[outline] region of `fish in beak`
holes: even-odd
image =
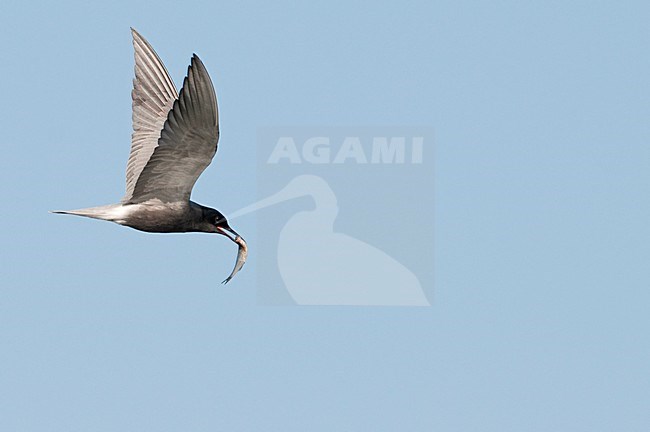
[[[245,241],[239,234],[229,227],[224,227],[220,226],[216,228],[219,230],[219,233],[226,236],[238,245],[238,250],[237,259],[234,267],[231,273],[222,283],[227,284],[241,269],[244,265],[246,261],[248,253],[247,245]]]

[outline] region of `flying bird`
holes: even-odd
[[[231,273],[222,283],[227,283],[244,265],[248,252],[247,245],[243,238],[230,227],[225,216],[218,210],[198,204],[190,200],[192,188],[200,175],[211,162],[217,150],[219,131],[217,99],[212,82],[202,61],[194,54],[179,94],[164,65],[152,47],[137,31],[131,28],[135,55],[135,75],[132,93],[132,117],[133,129],[130,152],[126,170],[126,193],[121,203],[67,211],[56,211],[52,213],[68,214],[110,221],[142,231],[160,233],[187,232],[201,232],[221,234],[227,237],[238,245],[237,260]]]

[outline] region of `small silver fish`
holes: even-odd
[[[237,259],[234,267],[231,273],[222,283],[227,284],[235,275],[235,274],[239,272],[244,265],[246,261],[248,253],[247,245],[245,241],[241,236],[237,236],[234,241],[239,245],[238,250]]]

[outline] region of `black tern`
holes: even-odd
[[[247,245],[243,238],[229,226],[227,219],[218,210],[198,204],[190,200],[192,188],[201,174],[211,162],[217,150],[219,131],[217,99],[212,82],[204,65],[197,55],[193,56],[181,89],[179,93],[161,60],[148,42],[135,30],[131,28],[135,53],[135,75],[132,93],[132,117],[133,129],[131,147],[126,170],[126,193],[121,203],[67,211],[56,211],[52,213],[68,214],[110,221],[142,231],[159,233],[198,232],[223,234],[238,245],[238,253],[235,267],[223,283],[229,282],[245,263],[248,252]]]

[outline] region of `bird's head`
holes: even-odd
[[[209,231],[226,236],[231,240],[235,242],[239,236],[237,232],[230,227],[226,218],[222,213],[217,210],[209,208],[205,208],[203,214],[203,218],[205,225],[209,226]]]

